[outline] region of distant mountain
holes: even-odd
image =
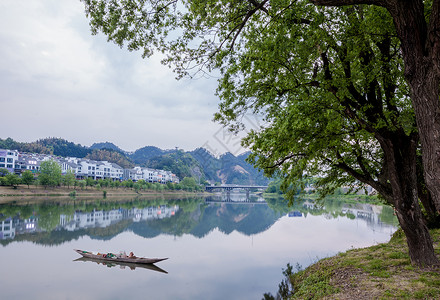
[[[70,156],[73,157],[83,158],[87,155],[93,151],[88,148],[68,141],[64,139],[58,138],[49,138],[41,139],[35,142],[27,143],[17,142],[10,138],[4,140],[0,139],[0,148],[15,150],[22,152],[28,152],[44,154],[49,154],[61,156],[66,157]]]
[[[244,184],[267,185],[269,181],[266,177],[264,177],[262,172],[260,172],[247,162],[246,160],[250,153],[249,152],[236,156],[228,152],[217,158],[213,156],[210,152],[203,148],[199,148],[189,153],[199,162],[203,169],[207,180],[213,182],[218,182],[224,184]]]
[[[172,172],[182,179],[185,177],[194,177],[198,179],[205,179],[205,174],[202,167],[197,160],[188,153],[181,150],[165,154],[151,158],[145,164],[145,166],[156,169],[160,169],[167,170]]]
[[[92,150],[84,146],[70,142],[64,139],[58,138],[46,138],[44,139],[39,139],[36,143],[44,146],[52,150],[52,154],[65,157],[72,157],[83,158],[93,151]]]
[[[158,169],[168,170],[174,173],[181,179],[185,177],[194,177],[201,180],[206,180],[212,183],[235,184],[244,184],[267,185],[269,181],[262,173],[256,169],[245,160],[250,154],[246,153],[236,156],[230,153],[226,153],[218,158],[214,156],[207,150],[203,148],[198,148],[192,151],[186,152],[179,150],[164,150],[154,146],[148,146],[141,148],[130,154],[126,152],[111,142],[104,142],[94,143],[91,147],[87,147],[59,138],[49,138],[41,139],[35,142],[28,143],[16,142],[11,137],[4,140],[0,138],[0,148],[36,153],[85,158],[96,160],[105,160],[111,162],[116,163],[125,168],[130,168],[137,165]]]
[[[173,150],[163,150],[157,147],[153,146],[146,146],[135,151],[133,154],[129,155],[129,158],[135,163],[141,165],[145,164],[147,161],[155,157],[157,157],[171,152]]]
[[[210,152],[203,148],[198,148],[193,151],[188,152],[200,165],[203,170],[205,175],[205,179],[214,182],[221,182],[219,175],[218,177],[218,172],[221,168],[221,163],[219,159],[213,156]]]
[[[17,142],[13,140],[14,139],[8,137],[6,140],[0,139],[0,148],[3,149],[17,150],[21,152],[37,153],[42,154],[53,154],[53,151],[45,146],[41,145],[36,142],[28,143]]]
[[[125,151],[124,151],[114,144],[110,142],[102,142],[98,143],[94,143],[92,146],[88,147],[93,150],[100,150],[104,149],[113,150],[120,153],[125,153]]]
[[[103,149],[96,149],[91,152],[93,153],[88,154],[85,158],[98,161],[106,161],[118,164],[120,166],[123,168],[133,168],[135,165],[132,161],[127,158],[124,154],[118,151],[105,148]]]

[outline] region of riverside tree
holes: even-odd
[[[29,189],[30,183],[31,185],[34,181],[34,177],[33,173],[29,170],[25,170],[21,175],[21,177],[22,183],[27,185]]]
[[[338,186],[349,184],[356,188],[362,183],[370,185],[378,191],[388,203],[395,207],[400,224],[406,236],[412,263],[422,266],[438,264],[419,204],[419,196],[429,214],[434,216],[439,208],[435,189],[431,185],[440,172],[428,180],[430,167],[440,171],[436,159],[427,167],[432,139],[425,137],[435,134],[435,124],[421,126],[420,118],[425,116],[417,108],[420,89],[414,92],[414,85],[423,83],[412,80],[408,72],[409,49],[404,38],[415,40],[417,36],[405,35],[397,20],[401,16],[389,7],[379,7],[392,2],[395,9],[410,1],[312,1],[321,5],[368,3],[379,6],[344,6],[333,8],[316,6],[308,1],[154,1],[84,1],[93,32],[103,31],[110,40],[122,46],[126,43],[129,50],[143,49],[145,56],[150,56],[155,48],[167,54],[164,63],[173,64],[180,77],[217,69],[221,74],[218,91],[221,100],[219,113],[214,118],[235,131],[243,129],[242,118],[246,113],[260,114],[263,121],[262,126],[251,131],[243,142],[254,151],[250,159],[267,174],[281,176],[286,190],[306,174],[322,176],[318,183],[323,194],[333,192]],[[423,164],[417,164],[420,143],[422,147]],[[436,4],[426,11],[428,17],[437,12]],[[423,1],[411,1],[420,4],[406,8],[419,11]],[[411,65],[412,72],[420,71],[418,67]],[[419,35],[419,42],[429,40]],[[425,184],[429,192],[419,188]]]
[[[53,160],[46,160],[48,161],[43,161],[40,165],[40,172],[38,176],[39,183],[45,187],[49,186],[53,187],[58,186],[61,184],[62,178],[62,173],[61,168],[57,162]]]
[[[71,187],[69,186],[73,186],[76,180],[76,176],[74,172],[72,170],[68,170],[64,176],[62,176],[62,180],[63,184],[69,188]]]

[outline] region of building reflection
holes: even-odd
[[[13,217],[9,217],[0,223],[0,240],[13,239],[19,234],[31,233],[39,231],[38,228],[38,219],[35,217],[25,219],[21,219],[18,215]]]
[[[196,202],[185,202],[180,206],[172,204],[152,206],[141,208],[119,208],[106,210],[97,208],[89,211],[76,211],[72,213],[67,213],[68,209],[56,213],[57,206],[53,206],[54,212],[49,208],[42,209],[40,214],[35,212],[28,218],[20,218],[21,212],[14,209],[16,216],[0,215],[0,240],[11,240],[16,239],[17,235],[51,231],[64,231],[69,233],[84,234],[79,231],[97,228],[105,228],[120,224],[124,227],[114,227],[122,230],[133,225],[138,234],[145,237],[162,232],[177,234],[188,233],[200,237],[217,227],[227,233],[237,230],[247,235],[265,231],[281,217],[286,215],[293,219],[306,218],[310,215],[315,216],[322,216],[327,219],[342,218],[347,218],[357,222],[361,221],[374,231],[394,231],[398,225],[392,209],[386,206],[356,203],[351,205],[341,201],[333,201],[325,202],[321,205],[309,200],[295,203],[293,207],[288,207],[285,200],[265,200],[261,197],[257,196],[249,198],[231,193],[230,198],[223,195],[215,195],[205,198],[203,204]],[[154,233],[150,232],[151,228],[142,225],[146,222],[155,220],[168,219],[176,215],[181,210],[174,222],[160,222],[154,224]],[[52,239],[56,240],[60,235],[57,235]],[[142,223],[139,227],[136,223]],[[71,239],[74,235],[69,235]]]
[[[384,222],[382,218],[385,215],[384,210],[391,210],[392,208],[387,206],[362,203],[358,203],[356,204],[343,204],[341,208],[338,211],[338,216],[347,217],[354,220],[363,220],[369,228],[375,230],[388,231],[391,233],[395,231],[397,226],[397,220],[393,215],[394,222]],[[311,201],[306,201],[301,205],[307,212],[311,213],[319,211],[326,211],[322,214],[328,219],[332,219],[335,218],[335,211],[331,212],[332,210],[324,206],[320,206]],[[299,211],[292,211],[287,215],[290,217],[305,217],[308,215],[302,213]]]
[[[125,209],[121,208],[109,210],[94,210],[90,212],[76,212],[72,215],[61,214],[59,223],[54,230],[78,231],[76,230],[95,228],[104,228],[115,224],[125,220],[130,220],[134,222],[149,221],[149,220],[169,218],[175,215],[179,209],[178,205],[170,206],[163,205],[155,207],[137,208]],[[19,215],[12,217],[8,217],[4,220],[0,222],[0,240],[14,239],[18,235],[45,231],[39,227],[39,221],[41,221],[37,216],[32,216],[31,218],[23,219]]]

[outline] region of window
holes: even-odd
[[[0,162],[5,162],[5,158],[4,157],[0,157]]]
[[[7,164],[7,168],[8,168],[12,169],[13,167],[13,165],[11,164]]]
[[[11,158],[7,158],[7,162],[10,163],[14,162],[13,161],[13,159]]]
[[[0,168],[4,168],[5,166],[5,164],[4,163],[0,163]]]

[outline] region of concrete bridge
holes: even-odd
[[[247,191],[245,192],[253,191],[266,190],[268,186],[264,186],[244,185],[226,185],[214,186],[210,185],[212,186],[207,186],[206,185],[205,190],[209,192],[220,191],[224,191],[229,192],[233,190],[238,190]]]
[[[245,185],[222,185],[218,186],[206,186],[205,189],[207,192],[224,191],[226,192],[228,200],[229,198],[230,200],[230,195],[231,191],[235,190],[244,191],[246,194],[246,199],[249,199],[250,193],[251,192],[259,191],[263,191],[267,189],[267,186],[263,186]]]

